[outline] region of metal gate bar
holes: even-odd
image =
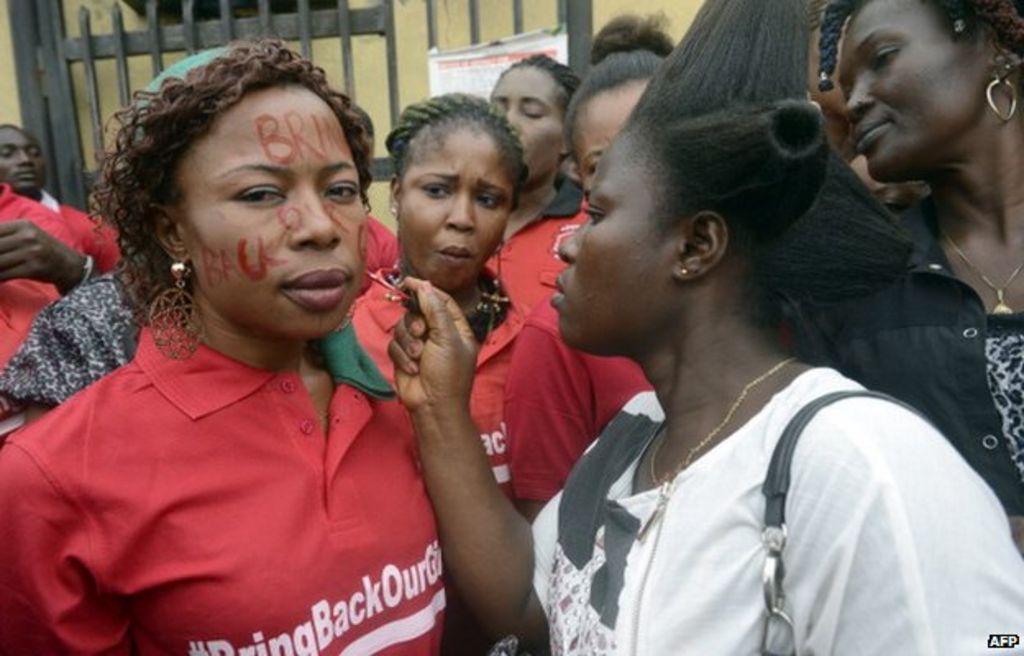
[[[231,0],[218,0],[218,14],[207,21],[195,19],[196,0],[181,0],[181,23],[161,25],[158,0],[145,0],[144,25],[139,30],[126,31],[122,9],[115,0],[110,0],[112,23],[110,34],[93,34],[91,9],[83,6],[78,13],[79,37],[66,37],[62,0],[6,0],[10,13],[18,71],[18,89],[25,127],[39,137],[52,173],[51,188],[67,203],[84,207],[89,171],[95,163],[85,164],[81,143],[84,136],[98,157],[104,151],[103,117],[97,71],[97,61],[112,61],[116,75],[117,98],[122,107],[131,101],[130,57],[147,56],[154,77],[164,69],[164,54],[193,53],[238,39],[272,36],[299,43],[303,56],[310,57],[315,39],[339,37],[344,90],[353,99],[356,94],[353,37],[365,35],[384,37],[389,113],[393,125],[397,122],[400,108],[394,0],[379,0],[370,7],[352,8],[349,0],[337,0],[334,9],[313,9],[311,0],[298,0],[294,13],[273,14],[270,0],[257,0],[256,16],[234,17]],[[590,39],[591,0],[557,0],[559,21],[569,26],[570,63],[583,70]],[[70,68],[80,62],[83,68],[89,128],[81,132]],[[438,26],[437,0],[420,0],[425,3],[429,46],[437,46]],[[475,43],[481,39],[481,0],[469,0],[470,38]],[[514,30],[520,33],[524,28],[524,2],[515,0],[511,4]],[[373,168],[378,179],[390,175],[390,162],[383,158],[375,161]]]

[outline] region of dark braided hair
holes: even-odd
[[[548,74],[556,84],[561,91],[560,108],[563,112],[567,109],[569,103],[581,83],[580,77],[569,67],[543,54],[537,54],[522,60],[514,64],[504,71],[498,79],[498,84],[510,71],[526,68],[535,68]]]
[[[501,153],[509,178],[514,184],[513,207],[527,174],[521,142],[514,128],[505,117],[495,112],[485,100],[474,96],[453,93],[439,96],[407,106],[402,112],[397,125],[386,138],[385,144],[392,158],[396,176],[400,178],[404,173],[409,162],[413,160],[417,149],[428,143],[437,143],[456,129],[467,128],[479,130],[492,138]]]
[[[1014,0],[927,0],[948,19],[951,29],[956,37],[975,34],[979,23],[987,24],[992,30],[998,42],[1013,53],[1024,56],[1024,21]],[[832,78],[837,65],[839,41],[845,24],[854,14],[871,0],[832,0],[825,11],[822,21],[819,45],[820,53],[819,87],[820,91],[829,91],[835,87]]]

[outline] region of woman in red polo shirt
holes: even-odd
[[[498,277],[485,266],[500,242],[509,216],[516,204],[525,169],[521,144],[509,122],[491,110],[483,99],[452,93],[406,107],[386,143],[397,172],[392,182],[392,207],[396,220],[400,251],[398,267],[373,274],[378,283],[357,301],[352,322],[359,339],[389,381],[394,381],[394,368],[387,352],[396,325],[406,313],[397,287],[406,275],[422,278],[451,295],[468,318],[479,347],[469,407],[494,478],[506,494],[511,494],[504,415],[504,388],[515,340],[524,321],[520,310],[509,301]],[[446,623],[443,653],[449,656],[485,654],[489,642],[457,599],[452,597]]]
[[[521,144],[509,122],[491,110],[485,101],[468,95],[448,94],[406,107],[386,143],[397,172],[392,182],[392,210],[395,215],[400,249],[398,267],[373,274],[382,283],[369,290],[356,304],[352,322],[360,341],[389,381],[394,379],[393,365],[387,353],[395,325],[405,314],[396,287],[407,274],[427,280],[456,299],[469,320],[480,345],[472,399],[472,413],[497,482],[510,492],[503,411],[505,380],[512,355],[512,346],[524,320],[519,308],[511,304],[497,275],[485,265],[498,246],[510,214],[516,206],[525,169]]]
[[[365,194],[370,177],[365,137],[348,98],[329,89],[322,71],[274,40],[205,52],[173,69],[121,115],[116,147],[107,154],[97,195],[102,214],[116,225],[125,254],[125,288],[144,323],[135,359],[8,440],[0,453],[0,652],[51,654],[307,654],[330,653],[437,654],[445,599],[434,519],[416,465],[407,419],[354,340],[352,331],[333,332],[343,321],[361,283],[366,236]]]
[[[494,260],[513,302],[527,312],[554,292],[556,276],[566,267],[558,256],[558,248],[585,220],[585,214],[581,211],[582,191],[574,181],[563,175],[562,165],[569,151],[563,137],[563,126],[568,106],[581,81],[572,69],[544,55],[536,55],[516,63],[503,73],[492,92],[491,104],[504,115],[521,134],[528,172],[518,205],[512,213],[504,231],[504,243]]]

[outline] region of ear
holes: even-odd
[[[157,215],[155,229],[157,239],[164,251],[175,261],[186,261],[188,257],[188,252],[183,235],[182,221],[174,207],[157,205],[153,207]]]
[[[673,277],[680,282],[692,281],[703,276],[714,269],[723,258],[728,248],[729,232],[726,222],[722,216],[714,212],[702,211],[681,221],[676,234],[675,259],[673,270]]]
[[[1006,77],[1011,75],[1022,67],[1022,57],[1018,54],[1007,49],[992,36],[989,40],[993,50],[991,62],[993,69],[993,73],[1001,77]]]
[[[396,176],[393,176],[390,182],[390,189],[389,200],[390,210],[395,221],[397,224],[400,211],[400,206],[402,190],[400,177]]]
[[[561,165],[561,170],[564,175],[571,180],[578,186],[582,187],[581,178],[578,165],[574,156],[567,155],[563,155],[563,159]]]

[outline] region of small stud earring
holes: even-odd
[[[690,273],[688,268],[684,267],[683,266],[680,270],[680,273],[683,275],[687,275]]]

